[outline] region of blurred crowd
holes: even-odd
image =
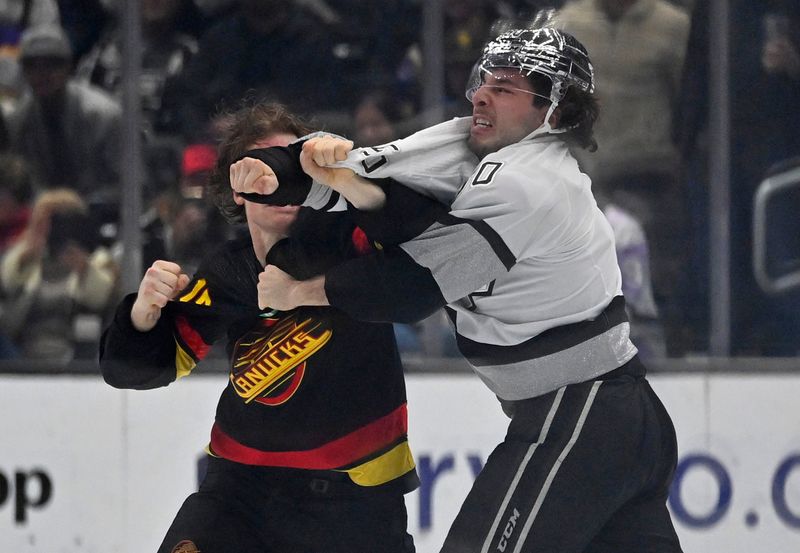
[[[225,123],[225,112],[246,101],[277,100],[311,119],[316,127],[352,138],[358,146],[379,145],[424,127],[422,96],[424,85],[423,0],[141,0],[141,71],[139,79],[143,152],[143,268],[157,259],[172,259],[188,270],[232,233],[204,193],[204,181],[215,162],[216,135]],[[505,28],[526,25],[541,8],[555,8],[559,24],[586,45],[594,63],[601,116],[596,127],[597,152],[580,154],[581,168],[592,177],[596,198],[612,223],[636,342],[645,356],[682,356],[709,350],[708,190],[709,20],[708,3],[676,0],[569,0],[560,2],[443,0],[444,89],[441,101],[445,117],[470,115],[471,107],[464,97],[465,83],[485,41]],[[67,361],[95,356],[98,334],[121,293],[120,262],[125,250],[119,239],[124,41],[121,0],[0,0],[0,357]],[[800,291],[772,297],[759,289],[752,272],[752,206],[757,187],[766,176],[797,165],[800,154],[800,112],[795,105],[800,89],[800,8],[791,0],[732,1],[732,120],[731,231],[733,310],[732,334],[734,355],[796,355],[800,349]],[[396,325],[400,348],[409,355],[458,356],[443,313],[415,325]],[[788,194],[774,219],[776,242],[770,267],[777,273],[800,269],[799,195]]]

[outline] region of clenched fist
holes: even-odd
[[[259,281],[257,287],[259,309],[273,308],[282,311],[288,311],[298,306],[292,302],[291,297],[292,288],[296,282],[292,277],[277,267],[272,265],[267,265],[262,273],[259,274]]]
[[[353,142],[342,138],[328,135],[310,139],[303,144],[300,160],[302,169],[315,181],[327,186],[339,193],[358,209],[365,210],[375,210],[380,208],[384,205],[386,197],[382,189],[376,185],[358,175],[352,169],[331,167],[334,163],[346,160],[349,152],[353,149]]]
[[[190,280],[188,276],[182,272],[181,267],[177,264],[169,261],[157,260],[147,270],[140,284],[136,299],[131,311],[131,320],[134,327],[141,332],[150,331],[155,325],[160,317],[162,308],[182,290],[187,286]]]
[[[265,195],[273,194],[277,189],[279,184],[277,177],[272,169],[262,161],[254,158],[246,157],[230,165],[229,175],[231,187],[236,193],[255,193]]]
[[[353,142],[337,137],[327,135],[310,139],[303,144],[300,160],[301,165],[305,173],[318,182],[339,191],[353,180],[355,174],[352,170],[344,168],[332,168],[327,166],[346,159],[348,154],[353,148]]]
[[[321,306],[329,305],[324,288],[325,279],[322,275],[303,281],[296,280],[284,271],[273,265],[267,265],[263,272],[259,274],[259,281],[257,287],[259,309],[271,308],[281,311],[288,311],[302,305]]]

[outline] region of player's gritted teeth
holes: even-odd
[[[472,120],[471,134],[475,135],[484,132],[486,132],[493,128],[492,122],[486,115],[482,114],[474,114]]]

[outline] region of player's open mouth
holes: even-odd
[[[477,117],[473,119],[473,124],[475,127],[488,128],[492,126],[490,122],[487,119],[483,118]]]

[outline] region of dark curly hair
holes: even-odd
[[[213,199],[214,203],[229,222],[236,223],[246,222],[244,207],[235,203],[232,196],[229,177],[230,165],[244,154],[255,143],[276,134],[290,134],[299,137],[309,134],[313,130],[306,121],[290,112],[285,106],[277,103],[261,103],[254,101],[247,101],[243,106],[234,111],[221,114],[220,118],[223,123],[223,129],[218,148],[218,158],[207,184],[209,197]]]
[[[557,105],[560,112],[558,128],[570,128],[562,136],[569,143],[580,147],[592,152],[597,150],[597,144],[593,132],[593,127],[599,115],[599,105],[595,95],[570,85],[567,89],[565,96]],[[537,93],[549,97],[552,86],[552,82],[549,77],[533,72],[528,78]],[[535,95],[533,102],[536,107],[541,107],[551,104],[549,100]]]

